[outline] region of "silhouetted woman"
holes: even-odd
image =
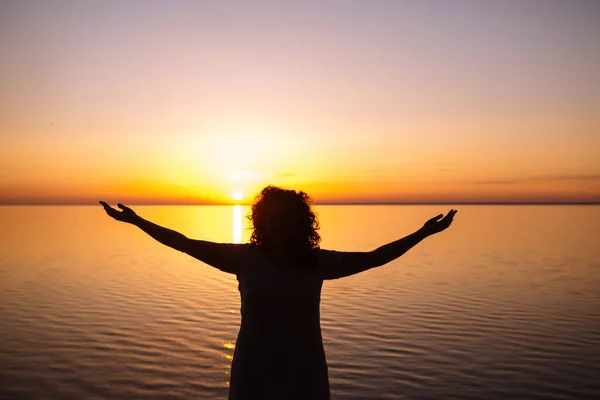
[[[217,243],[192,239],[143,219],[128,207],[118,204],[123,211],[117,211],[101,200],[107,214],[117,220],[134,224],[163,244],[183,252],[225,272],[236,274],[241,295],[241,325],[235,348],[230,377],[229,399],[329,399],[330,395],[327,366],[321,334],[319,306],[323,280],[342,278],[383,265],[399,257],[426,237],[446,229],[451,223],[456,211],[452,209],[445,217],[441,214],[429,220],[417,231],[403,238],[368,252],[344,252],[320,249],[319,223],[310,206],[311,199],[305,193],[268,186],[255,199],[250,217],[254,231],[248,244]]]

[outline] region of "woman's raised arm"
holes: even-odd
[[[402,255],[424,239],[429,236],[442,231],[449,227],[457,210],[450,210],[448,214],[444,217],[440,214],[427,221],[422,228],[400,239],[382,246],[372,251],[366,252],[335,252],[326,250],[322,250],[322,272],[324,275],[324,279],[336,279],[352,275],[389,263]]]
[[[138,227],[159,242],[167,246],[185,253],[207,264],[226,272],[232,273],[236,273],[235,266],[227,261],[232,258],[226,256],[241,245],[218,243],[208,241],[191,239],[176,231],[163,227],[144,219],[138,215],[130,208],[118,203],[118,207],[124,211],[115,210],[104,201],[100,201],[107,214],[118,221],[129,223]]]

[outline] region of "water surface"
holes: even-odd
[[[316,206],[322,226],[322,248],[342,250],[370,250],[415,231],[429,218],[454,207],[460,210],[451,229],[427,239],[391,264],[357,275],[324,284],[321,309],[323,333],[329,365],[333,399],[536,398],[570,399],[600,396],[600,271],[600,206],[457,206]],[[0,207],[0,360],[0,399],[226,398],[228,375],[240,318],[236,276],[220,272],[180,252],[164,247],[135,227],[111,220],[100,207]],[[223,242],[248,241],[247,207],[143,207],[134,207],[141,216],[195,238]]]

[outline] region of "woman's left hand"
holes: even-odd
[[[451,209],[444,217],[442,213],[428,220],[420,230],[427,236],[440,232],[448,228],[451,224],[454,216],[458,210]]]

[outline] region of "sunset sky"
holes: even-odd
[[[600,202],[600,1],[456,1],[163,1],[2,1],[0,5],[0,204],[93,204],[101,200],[134,204],[228,203],[250,201],[260,188],[269,183],[308,192],[316,202]]]

